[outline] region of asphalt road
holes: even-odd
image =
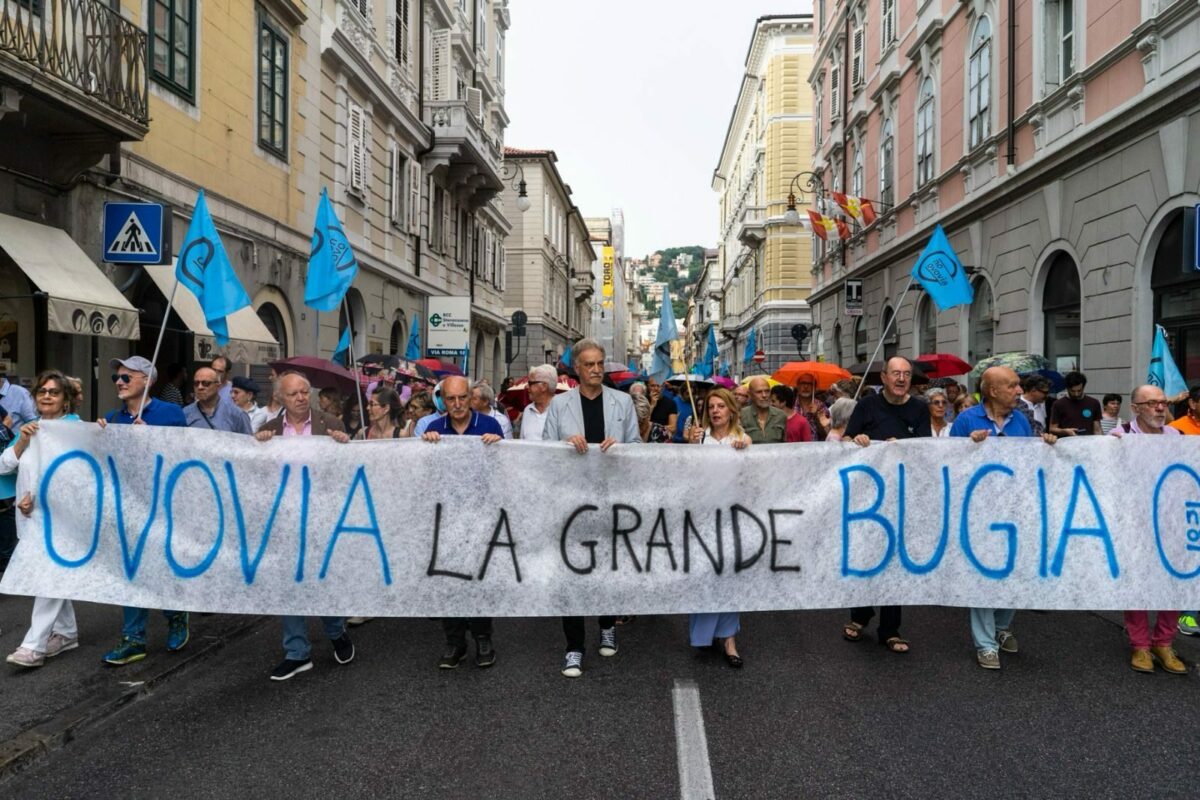
[[[965,610],[922,608],[906,610],[904,630],[915,646],[907,657],[891,654],[872,642],[846,644],[839,637],[840,611],[744,615],[740,642],[747,668],[734,672],[715,656],[695,657],[686,643],[686,619],[648,616],[621,630],[621,653],[609,660],[589,653],[581,680],[560,678],[561,634],[557,619],[497,620],[498,665],[482,671],[467,663],[452,673],[435,669],[442,642],[438,623],[422,619],[375,621],[353,632],[359,655],[351,665],[337,666],[326,643],[316,645],[314,670],[278,685],[266,677],[281,655],[275,622],[229,645],[220,654],[112,717],[0,788],[0,797],[253,798],[360,797],[677,798],[681,787],[672,689],[691,680],[699,690],[712,784],[719,798],[1076,797],[1196,797],[1200,789],[1200,676],[1138,675],[1129,670],[1123,632],[1110,621],[1092,613],[1019,613],[1015,627],[1023,652],[1005,658],[1001,672],[983,671],[974,662]],[[1180,653],[1194,666],[1200,642],[1180,639]]]

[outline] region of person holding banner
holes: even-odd
[[[562,441],[572,445],[579,455],[587,454],[590,444],[599,445],[600,453],[607,453],[614,444],[641,442],[639,427],[631,399],[627,394],[604,386],[605,349],[596,339],[584,338],[572,347],[574,366],[580,382],[578,386],[554,397],[550,404],[543,430],[543,441]],[[573,678],[581,676],[585,642],[584,617],[563,617],[562,622],[567,648],[561,670],[562,675]],[[616,656],[616,615],[599,616],[600,639],[599,654],[603,657]]]
[[[1149,612],[1145,610],[1126,610],[1124,614],[1124,623],[1132,650],[1130,666],[1135,672],[1152,673],[1156,662],[1169,674],[1187,675],[1188,668],[1175,652],[1173,644],[1180,612],[1176,610],[1157,610],[1154,630],[1150,631]],[[1109,435],[1116,436],[1145,434],[1175,436],[1182,435],[1178,429],[1167,425],[1169,402],[1161,387],[1150,384],[1137,387],[1131,394],[1131,408],[1135,415],[1133,419],[1114,428]]]
[[[445,378],[442,384],[442,397],[448,413],[431,424],[422,436],[423,441],[436,443],[445,435],[480,436],[483,443],[489,445],[504,439],[504,432],[495,418],[489,414],[479,412],[473,408],[474,393],[468,380],[460,375]],[[439,669],[456,669],[467,655],[466,633],[469,629],[476,643],[476,667],[488,668],[496,662],[496,652],[492,643],[492,618],[477,617],[473,618],[443,618],[442,622],[447,644],[446,649],[438,663]]]
[[[739,420],[737,403],[730,390],[719,388],[710,392],[706,405],[702,431],[698,430],[693,442],[704,445],[727,446],[737,450],[746,449],[751,443],[751,437],[743,430]],[[740,615],[735,612],[689,614],[689,634],[691,647],[710,650],[719,639],[727,661],[732,668],[743,668],[744,662],[737,650],[735,638],[740,629]]]
[[[990,437],[1033,437],[1037,435],[1025,415],[1020,412],[1022,388],[1021,380],[1014,370],[997,365],[984,371],[980,380],[981,403],[960,413],[949,431],[951,437],[968,437],[975,442],[984,442]],[[979,666],[985,669],[997,670],[1001,668],[999,652],[1014,654],[1018,652],[1017,640],[1011,629],[1015,613],[1013,609],[970,608],[971,629]],[[1040,436],[1048,444],[1054,444],[1057,436],[1045,433]]]
[[[284,406],[284,413],[266,424],[255,436],[258,441],[266,442],[276,437],[313,436],[327,435],[336,442],[345,443],[350,440],[337,416],[311,409],[311,385],[307,377],[296,371],[286,371],[278,379],[276,391]],[[282,622],[285,659],[272,670],[269,676],[272,681],[285,681],[298,674],[312,669],[311,644],[307,632],[307,619],[300,616],[283,616]],[[325,635],[333,646],[335,660],[340,666],[350,663],[355,655],[355,648],[346,632],[346,621],[344,617],[323,617],[321,619]]]
[[[1187,396],[1187,413],[1170,422],[1170,426],[1186,435],[1200,435],[1200,383],[1191,387]],[[1178,627],[1181,634],[1189,636],[1200,636],[1200,612],[1194,611],[1185,611],[1179,616]]]
[[[40,668],[47,659],[78,647],[78,634],[73,605],[70,600],[44,597],[34,597],[30,628],[20,646],[6,658],[7,663],[24,668]],[[38,375],[33,391],[38,419],[21,426],[13,443],[0,454],[0,491],[15,496],[15,476],[19,466],[19,460],[38,431],[39,423],[44,420],[80,420],[74,412],[73,392],[67,377],[54,369]],[[33,497],[27,492],[17,506],[26,517],[33,512]]]
[[[146,390],[157,378],[156,367],[147,359],[138,355],[125,359],[111,359],[109,367],[115,370],[112,378],[123,406],[97,422],[102,428],[109,424],[138,424],[173,427],[187,427],[187,421],[182,408],[161,400],[146,397]],[[142,660],[146,654],[146,629],[149,613],[147,609],[125,607],[121,643],[102,658],[107,665],[120,666]],[[181,650],[190,639],[188,612],[164,610],[163,613],[168,623],[167,651],[172,653]]]
[[[202,429],[215,430],[252,435],[254,431],[248,415],[230,399],[226,399],[220,392],[222,386],[218,372],[211,368],[201,367],[193,374],[193,384],[195,391],[195,402],[183,408],[189,427]]]
[[[880,393],[866,395],[857,400],[843,437],[865,448],[873,441],[888,441],[931,436],[929,411],[925,403],[910,396],[909,390],[913,374],[912,364],[904,357],[893,357],[888,360],[881,375],[883,389]],[[911,645],[898,634],[902,615],[900,606],[881,606],[877,639],[895,654],[908,653]],[[856,642],[862,640],[865,627],[875,614],[873,607],[857,607],[851,610],[851,621],[843,625],[842,634],[847,641]]]

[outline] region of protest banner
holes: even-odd
[[[275,439],[265,443],[223,432],[46,422],[22,459],[17,497],[33,492],[36,511],[19,521],[20,543],[0,591],[149,607],[246,613],[400,616],[503,616],[770,610],[901,604],[1067,609],[1193,608],[1200,604],[1200,482],[1194,441],[1183,437],[1082,437],[1049,446],[1037,440],[914,440],[859,447],[849,443],[756,446],[743,451],[709,447],[630,445],[580,455],[564,444],[504,441],[490,446],[473,437],[338,444],[323,437]]]

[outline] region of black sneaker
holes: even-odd
[[[492,666],[496,660],[496,652],[492,644],[490,637],[476,637],[476,656],[475,663],[477,667],[484,668]]]
[[[312,669],[312,664],[311,659],[295,660],[289,658],[281,662],[270,674],[271,681],[284,681],[289,679],[298,674]]]
[[[355,653],[355,647],[348,636],[344,633],[339,638],[332,641],[335,659],[338,664],[344,665],[349,663],[354,659]]]
[[[465,644],[459,645],[448,645],[441,658],[438,664],[439,669],[454,669],[458,667],[465,658],[467,654],[467,648]]]

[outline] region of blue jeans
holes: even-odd
[[[144,645],[146,641],[146,629],[150,610],[141,608],[123,607],[123,618],[122,637]],[[178,615],[185,613],[167,610],[163,610],[163,614],[169,624]]]
[[[989,650],[998,650],[996,635],[998,630],[1010,630],[1016,612],[1012,609],[970,608],[971,631],[975,646],[978,651]]]
[[[308,659],[311,653],[311,645],[307,632],[307,617],[297,616],[283,616],[282,620],[283,636],[283,644],[287,659],[301,661]],[[340,638],[345,632],[345,617],[320,617],[325,634],[330,641]]]

